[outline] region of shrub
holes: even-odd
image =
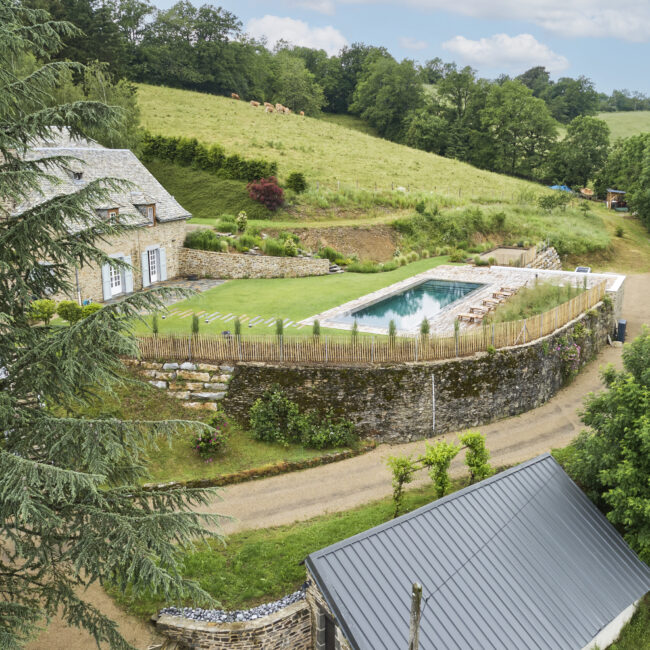
[[[304,175],[300,172],[292,172],[289,176],[286,182],[286,187],[292,190],[298,194],[304,192],[307,188],[307,184]]]
[[[313,323],[312,331],[312,335],[316,338],[320,338],[320,323],[318,319],[315,319]]]
[[[422,259],[426,259],[430,257],[430,253],[429,250],[425,249],[421,251],[420,256]]]
[[[212,461],[213,457],[223,451],[226,445],[228,437],[227,433],[229,426],[228,422],[223,412],[217,411],[210,420],[209,423],[211,430],[203,430],[198,433],[194,440],[194,446],[200,457],[208,461]]]
[[[391,260],[393,261],[386,262],[381,265],[381,270],[385,272],[394,271],[397,267],[398,269],[398,264],[395,260]]]
[[[423,318],[423,319],[420,326],[420,333],[423,338],[427,338],[429,336],[430,332],[430,325],[429,321],[425,318]]]
[[[624,230],[622,226],[618,226],[615,232],[616,236],[622,238],[624,235]]]
[[[426,205],[424,201],[418,201],[415,206],[415,210],[420,214],[424,214],[426,210]]]
[[[279,386],[275,386],[263,393],[262,397],[257,399],[250,410],[250,422],[251,430],[256,439],[267,442],[276,442],[286,445],[299,439],[301,424],[298,406],[286,396]]]
[[[159,324],[158,315],[159,314],[155,313],[152,318],[152,332],[154,335],[158,335],[159,331]]]
[[[495,257],[492,256],[488,258],[488,261],[489,265],[496,265],[497,262]]]
[[[222,238],[214,231],[206,229],[190,231],[186,236],[184,244],[185,247],[195,249],[213,251],[217,251],[222,250]]]
[[[319,249],[317,257],[321,258],[325,258],[330,260],[330,262],[337,263],[343,263],[345,259],[343,255],[331,247],[326,246]]]
[[[29,317],[31,320],[38,321],[43,321],[45,325],[49,325],[50,321],[57,311],[56,303],[52,300],[46,299],[39,299],[32,302],[30,306]]]
[[[229,249],[229,245],[227,239],[223,239],[219,241],[219,250],[222,252],[227,253]]]
[[[261,203],[270,210],[276,210],[283,205],[284,201],[283,190],[278,184],[276,177],[272,176],[266,178],[262,178],[258,181],[249,183],[247,186],[250,198]]]
[[[220,232],[234,233],[238,230],[235,222],[232,218],[226,218],[222,217],[216,224],[216,230]]]
[[[550,212],[559,207],[565,210],[567,205],[570,201],[570,197],[568,193],[560,191],[557,191],[553,194],[540,196],[537,201],[538,206],[545,211]]]
[[[76,302],[69,300],[64,300],[58,304],[56,312],[61,318],[65,320],[71,325],[82,319],[82,309]]]
[[[314,413],[302,417],[302,421],[298,428],[301,432],[301,437],[300,441],[305,447],[317,449],[336,447],[351,446],[356,440],[354,425],[351,421],[344,419],[335,419],[331,411],[328,411],[324,417]]]
[[[489,261],[481,258],[478,254],[474,258],[474,263],[475,265],[480,267],[489,266]]]
[[[242,234],[237,240],[241,246],[247,248],[245,249],[250,249],[260,245],[261,243],[261,239],[253,235],[247,234]]]
[[[93,314],[102,309],[101,305],[97,303],[91,303],[86,305],[82,306],[81,313],[81,318],[85,318]]]
[[[283,336],[283,332],[284,326],[283,320],[281,318],[277,318],[279,319],[276,319],[275,328],[276,336],[281,337]]]
[[[191,326],[191,331],[192,335],[198,335],[199,331],[199,318],[195,313],[192,317]]]
[[[492,220],[492,226],[493,230],[499,231],[503,230],[505,225],[506,217],[505,213],[502,211],[493,214],[491,218]]]
[[[283,252],[285,256],[291,257],[295,257],[298,251],[297,246],[295,242],[292,238],[288,238],[284,241],[283,248]]]
[[[237,216],[235,222],[237,231],[242,233],[246,231],[248,220],[247,215],[245,211],[240,211]]]
[[[465,261],[467,257],[467,253],[462,250],[455,249],[450,252],[450,262],[455,263],[461,263]]]
[[[346,271],[350,272],[361,273],[374,273],[381,272],[386,270],[383,265],[376,264],[376,263],[370,260],[364,260],[359,262],[353,262],[346,267]]]
[[[416,251],[410,251],[412,252],[408,253],[407,258],[408,262],[411,263],[419,260],[420,256],[419,255]]]
[[[401,255],[395,259],[396,262],[400,267],[406,265],[408,261],[406,256]]]
[[[238,316],[234,321],[234,333],[236,337],[242,336],[241,335],[241,322]]]
[[[276,256],[278,257],[283,256],[284,250],[282,243],[276,239],[270,237],[262,241],[262,247],[265,253],[270,256]]]

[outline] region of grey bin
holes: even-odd
[[[619,320],[617,325],[617,329],[616,340],[624,343],[626,333],[626,329],[627,321],[625,320]]]

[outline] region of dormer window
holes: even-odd
[[[118,220],[119,209],[117,208],[114,208],[107,210],[107,218],[110,224],[115,224],[119,221]]]
[[[78,181],[82,180],[83,176],[83,172],[79,171],[73,171],[73,179],[77,181]]]
[[[143,216],[146,217],[151,225],[155,225],[156,215],[156,207],[155,203],[149,203],[145,204],[138,204],[136,206]]]

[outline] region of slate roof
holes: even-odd
[[[548,453],[377,527],[309,555],[305,562],[354,650],[407,649],[412,582],[423,584],[423,603],[420,637],[420,650],[447,649],[581,649],[591,641],[603,627],[650,589],[650,569],[642,563],[614,528]]]
[[[175,200],[137,158],[133,152],[127,149],[112,149],[106,148],[91,140],[83,139],[72,139],[66,129],[52,129],[51,136],[34,144],[25,157],[32,160],[54,156],[68,156],[76,158],[67,164],[70,170],[58,169],[47,169],[47,173],[57,177],[58,183],[44,181],[41,186],[41,194],[32,196],[25,204],[17,206],[15,211],[19,213],[31,206],[59,195],[73,193],[90,181],[110,177],[129,181],[134,185],[119,192],[111,193],[109,200],[95,207],[98,209],[119,208],[120,218],[125,222],[145,225],[150,222],[135,206],[150,202],[156,204],[156,217],[158,222],[164,222],[190,218],[191,214]],[[77,181],[71,171],[82,171],[82,179]]]

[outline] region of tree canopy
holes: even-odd
[[[17,75],[13,64],[30,54],[44,58],[62,48],[64,38],[79,36],[71,24],[51,20],[45,12],[26,8],[12,0],[0,1],[0,431],[0,648],[18,648],[47,618],[59,613],[68,624],[85,628],[98,641],[123,650],[131,647],[120,635],[114,622],[84,599],[78,587],[108,580],[121,589],[128,584],[137,593],[149,589],[175,600],[187,598],[211,603],[211,598],[194,583],[185,581],[180,574],[181,551],[196,540],[217,534],[205,532],[209,523],[217,531],[218,517],[193,514],[188,506],[207,503],[212,493],[202,490],[173,490],[157,493],[144,491],[139,483],[146,477],[146,461],[160,435],[169,437],[181,427],[208,428],[201,423],[132,421],[76,418],[75,406],[90,399],[98,386],[110,391],[124,377],[120,357],[138,352],[131,330],[139,314],[161,306],[161,296],[152,292],[132,296],[65,327],[31,324],[33,301],[73,291],[74,268],[92,264],[125,265],[107,256],[100,247],[107,238],[127,234],[131,226],[109,223],[98,216],[94,207],[123,185],[114,178],[88,182],[72,193],[44,200],[37,195],[43,181],[57,182],[50,172],[58,168],[69,168],[70,158],[58,156],[35,160],[26,155],[35,142],[50,135],[52,127],[67,128],[73,136],[87,135],[92,129],[119,130],[121,114],[101,102],[82,100],[56,105],[52,92],[69,72],[85,74],[83,66],[71,63],[46,63],[24,77]]]

